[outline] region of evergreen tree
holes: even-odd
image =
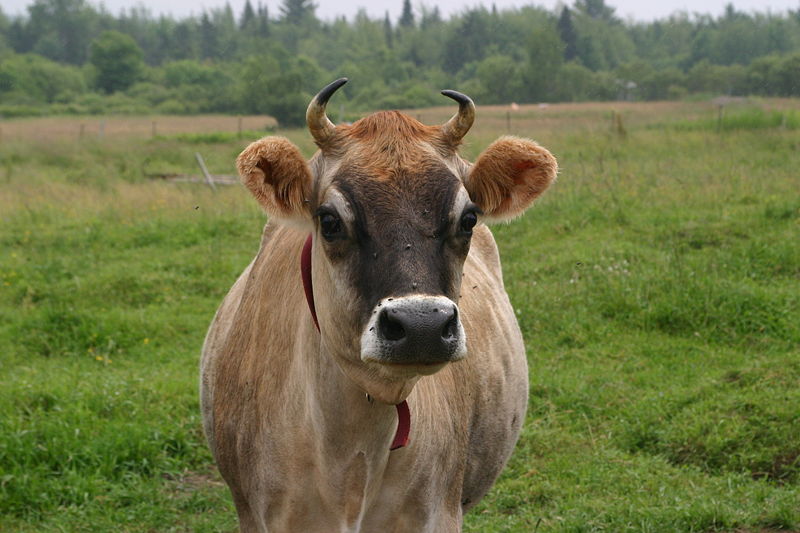
[[[440,25],[442,22],[440,11],[438,6],[434,6],[432,10],[423,7],[420,25],[420,28],[424,30],[437,25]]]
[[[558,30],[552,24],[541,20],[532,30],[528,42],[528,61],[523,76],[527,92],[525,96],[527,101],[548,101],[552,99],[558,73],[563,61],[563,44],[558,34]]]
[[[399,20],[399,25],[406,28],[413,27],[414,25],[414,17],[411,5],[410,0],[403,0],[403,7],[401,16]]]
[[[262,6],[259,2],[258,9],[258,19],[257,32],[260,37],[265,38],[269,37],[270,33],[270,24],[268,11],[268,7],[266,5]]]
[[[491,42],[491,25],[490,14],[483,8],[469,10],[464,14],[460,22],[450,28],[451,32],[444,46],[442,66],[447,73],[456,74],[468,63],[482,60],[486,54],[488,48],[487,44]]]
[[[576,0],[575,5],[576,9],[594,19],[600,20],[611,23],[620,21],[614,16],[614,8],[606,5],[604,0]]]
[[[577,34],[572,19],[571,12],[568,7],[565,6],[562,11],[557,24],[559,35],[564,44],[564,59],[567,61],[571,61],[577,57]]]
[[[97,33],[98,13],[83,0],[37,0],[28,7],[29,17],[27,23],[27,29],[36,41],[32,50],[53,60],[77,64],[81,64],[85,62],[91,39]]]
[[[0,6],[0,49],[1,51],[5,43],[6,35],[8,34],[10,23],[7,17]]]
[[[249,29],[253,25],[256,15],[251,3],[250,0],[246,0],[240,19],[239,26],[242,29]]]
[[[295,25],[299,25],[306,19],[314,16],[314,12],[317,6],[310,0],[283,0],[280,9],[283,21]]]
[[[200,50],[198,38],[197,24],[190,20],[184,20],[175,24],[174,31],[169,31],[165,36],[163,40],[169,43],[170,57],[174,59],[192,59],[197,58]]]
[[[200,49],[201,57],[205,59],[217,57],[218,40],[217,29],[211,20],[207,12],[203,12],[201,17],[199,30],[200,36]]]
[[[389,49],[393,48],[393,30],[391,22],[388,11],[386,11],[383,26],[386,44]]]

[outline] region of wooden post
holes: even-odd
[[[155,138],[157,135],[157,123],[156,121],[152,121],[151,126],[151,133],[153,138]]]
[[[621,113],[613,110],[612,115],[612,123],[613,130],[617,135],[617,136],[622,138],[626,136],[626,131],[623,122],[623,118]]]
[[[511,131],[511,113],[512,112],[508,111],[506,113],[506,127],[507,133],[510,133]]]
[[[203,159],[199,152],[195,152],[195,157],[200,168],[205,177],[206,183],[210,186],[212,190],[216,192],[216,187],[210,174],[207,169]]]
[[[241,139],[242,137],[242,123],[243,121],[242,116],[238,116],[237,127],[237,138]]]

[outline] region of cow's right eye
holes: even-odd
[[[321,232],[323,237],[330,241],[339,236],[343,233],[343,227],[341,219],[336,215],[329,213],[325,213],[319,216]]]

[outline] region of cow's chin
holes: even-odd
[[[373,363],[365,363],[361,361],[344,360],[340,362],[340,367],[348,378],[366,393],[379,402],[392,405],[400,403],[408,398],[420,377],[431,374],[446,365],[440,365],[435,369],[428,367],[421,369],[407,368],[403,365],[385,365]]]

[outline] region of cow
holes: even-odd
[[[293,143],[275,135],[251,143],[235,162],[241,179],[268,216],[258,252],[221,303],[204,342],[201,366],[201,404],[205,434],[222,477],[229,486],[242,532],[419,532],[444,533],[461,531],[464,514],[485,495],[507,462],[520,432],[527,406],[528,372],[523,339],[505,289],[497,246],[486,223],[519,217],[557,176],[557,162],[549,151],[530,140],[508,136],[496,140],[472,164],[459,156],[458,147],[475,119],[473,100],[455,91],[441,91],[460,105],[455,115],[442,125],[429,126],[397,111],[374,112],[352,124],[334,125],[324,111],[330,96],[348,80],[344,78],[329,84],[313,98],[307,110],[307,125],[319,150],[307,162]]]

